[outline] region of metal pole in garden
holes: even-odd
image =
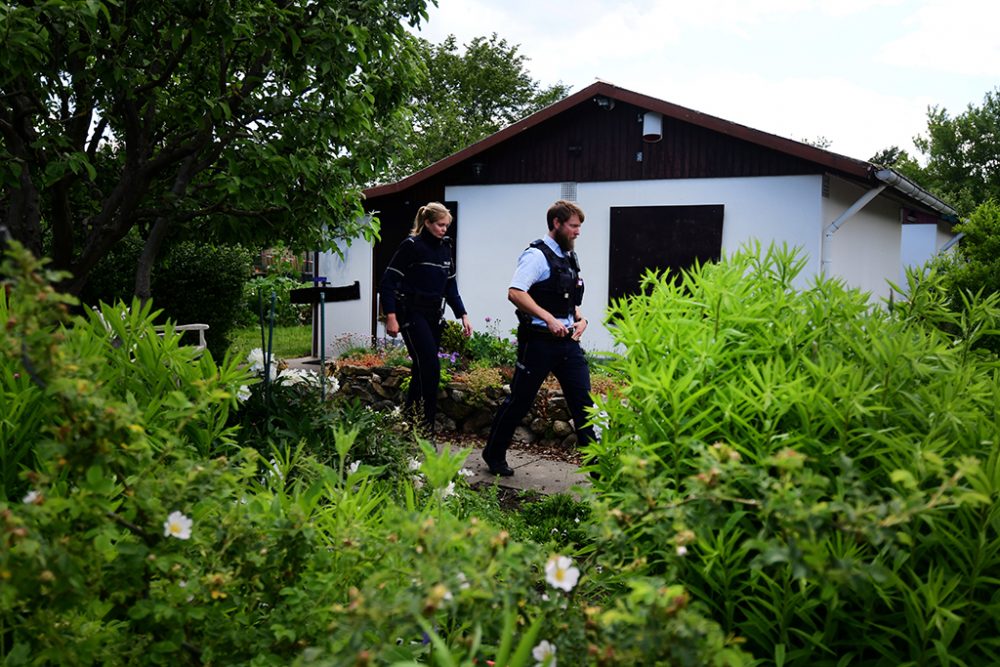
[[[270,406],[270,388],[271,380],[270,376],[273,345],[274,314],[275,310],[276,293],[272,289],[271,296],[271,302],[270,313],[268,319],[268,332],[265,340],[264,319],[263,291],[258,289],[258,304],[262,343],[262,351],[264,362],[264,384],[265,404]]]
[[[325,401],[325,377],[326,373],[325,360],[325,293],[320,290],[319,299],[320,333],[320,366],[321,388],[321,399]]]

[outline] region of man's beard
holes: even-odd
[[[572,251],[574,248],[574,240],[560,229],[555,232],[555,239],[560,247],[563,251]]]

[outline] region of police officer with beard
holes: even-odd
[[[508,291],[508,299],[516,306],[519,325],[517,335],[518,357],[509,395],[500,407],[493,421],[490,434],[482,455],[492,474],[509,477],[514,473],[506,459],[506,453],[515,429],[530,409],[543,382],[551,371],[559,382],[572,416],[580,447],[596,439],[592,427],[587,426],[587,409],[593,405],[589,369],[579,341],[589,323],[580,313],[584,287],[578,260],[573,249],[584,219],[584,212],[575,203],[561,200],[554,203],[547,211],[548,236],[534,242],[521,254]]]
[[[382,309],[386,317],[386,332],[391,338],[401,333],[412,361],[411,377],[405,404],[406,409],[422,404],[423,423],[429,433],[433,432],[437,406],[437,396],[440,377],[440,360],[438,356],[443,325],[444,302],[450,306],[456,318],[461,319],[465,336],[471,335],[472,328],[457,286],[451,239],[445,235],[452,222],[452,215],[443,204],[432,202],[418,209],[410,236],[403,241],[392,258],[384,274],[380,288]]]

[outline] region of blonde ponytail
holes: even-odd
[[[410,236],[418,236],[427,222],[433,222],[442,217],[446,217],[451,218],[451,213],[445,206],[437,202],[431,202],[426,205],[419,208],[415,217],[412,229],[411,228]]]

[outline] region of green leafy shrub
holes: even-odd
[[[471,403],[481,405],[485,404],[490,398],[490,390],[500,390],[504,383],[504,378],[496,367],[472,367],[461,375],[459,379],[464,382]]]
[[[465,336],[460,323],[453,321],[446,321],[442,333],[440,349],[443,354],[457,355],[456,360],[463,369],[477,367],[513,366],[516,360],[516,346],[498,334],[496,324],[491,318],[486,318],[487,331],[474,330],[469,338]]]
[[[191,242],[183,242],[166,248],[154,267],[151,285],[152,298],[156,307],[162,309],[163,315],[177,323],[204,323],[210,326],[207,338],[209,349],[220,359],[227,347],[229,334],[234,327],[260,323],[257,314],[257,294],[244,286],[249,279],[252,260],[249,252],[237,246],[214,246]],[[118,243],[91,274],[81,296],[81,302],[95,307],[100,303],[130,303],[134,295],[135,271],[144,242],[133,232]],[[284,300],[279,302],[277,312],[291,324],[301,324],[298,311],[288,303],[287,291],[295,280],[278,276],[274,280]],[[268,297],[273,286],[269,283],[265,286]]]
[[[459,356],[465,356],[467,345],[469,338],[465,336],[462,326],[459,322],[450,319],[444,321],[439,349],[442,353],[451,354],[455,354]]]
[[[235,403],[235,389],[249,378],[231,358],[217,364],[211,355],[181,344],[181,335],[170,329],[158,334],[153,323],[158,313],[134,300],[131,307],[102,304],[99,310],[86,309],[85,315],[69,319],[67,306],[75,305],[77,300],[54,291],[47,284],[60,275],[45,272],[42,265],[26,255],[19,257],[19,265],[9,261],[6,273],[24,272],[32,278],[14,283],[10,297],[0,293],[0,316],[23,338],[7,337],[3,350],[6,361],[0,374],[0,392],[5,410],[0,435],[5,496],[12,499],[23,491],[24,482],[16,479],[21,467],[32,465],[62,411],[58,391],[98,392],[108,400],[125,402],[150,425],[144,427],[152,444],[180,435],[202,454],[234,443],[233,430],[225,424]],[[45,376],[64,364],[73,369],[75,386],[69,388],[57,386]],[[13,299],[32,284],[39,292],[31,296],[52,313],[31,311]],[[36,357],[30,352],[36,340],[58,340],[58,347],[36,343],[43,354]]]
[[[644,564],[637,571],[679,578],[727,631],[746,638],[748,650],[768,664],[807,665],[991,664],[1000,660],[1000,644],[982,638],[999,636],[1000,605],[990,583],[1000,577],[1000,455],[1000,395],[997,358],[977,346],[980,335],[997,327],[997,297],[972,301],[961,316],[951,311],[939,276],[910,281],[906,300],[886,310],[832,279],[819,279],[806,290],[793,287],[805,261],[785,249],[743,250],[725,261],[695,269],[676,282],[652,274],[643,279],[644,294],[615,304],[613,333],[625,350],[611,365],[628,379],[619,394],[600,400],[595,418],[603,428],[603,440],[589,447],[601,500],[594,512],[621,558]]]
[[[501,335],[498,330],[499,321],[486,317],[487,331],[474,330],[472,336],[467,340],[466,352],[470,360],[470,366],[495,367],[512,367],[516,361],[517,352],[516,345]]]
[[[558,550],[572,552],[591,543],[593,539],[589,536],[591,512],[589,503],[576,500],[568,494],[557,494],[533,500],[522,505],[519,512],[527,533],[524,538],[543,545],[549,545]]]
[[[307,324],[311,321],[311,304],[296,304],[291,302],[290,294],[291,290],[311,286],[294,277],[277,273],[254,277],[244,284],[242,301],[246,306],[240,311],[239,326],[260,326],[262,319],[266,327],[271,315],[271,298],[274,294],[274,326],[293,326]]]
[[[943,271],[952,306],[958,312],[964,311],[969,303],[967,295],[981,293],[985,295],[1000,293],[1000,204],[990,199],[976,208],[967,219],[955,227],[955,231],[964,235],[954,252],[941,258],[935,262],[937,270]],[[996,353],[1000,353],[1000,332],[994,331],[982,336],[982,343]]]
[[[350,458],[379,469],[382,477],[392,480],[405,476],[410,460],[419,453],[411,433],[396,415],[375,411],[355,400],[339,397],[333,390],[326,401],[320,400],[320,389],[315,383],[291,385],[276,383],[267,396],[262,382],[251,387],[250,396],[242,405],[236,421],[240,426],[238,442],[245,447],[251,447],[268,456],[275,448],[307,442],[309,454],[325,465],[336,461],[335,436],[342,424],[350,424],[357,432]]]
[[[249,278],[252,261],[249,252],[239,246],[216,246],[190,242],[184,242],[170,247],[153,273],[152,290],[154,305],[163,310],[163,316],[177,323],[204,323],[210,326],[207,336],[208,350],[221,359],[229,344],[229,332],[238,325],[243,301],[244,285]]]

